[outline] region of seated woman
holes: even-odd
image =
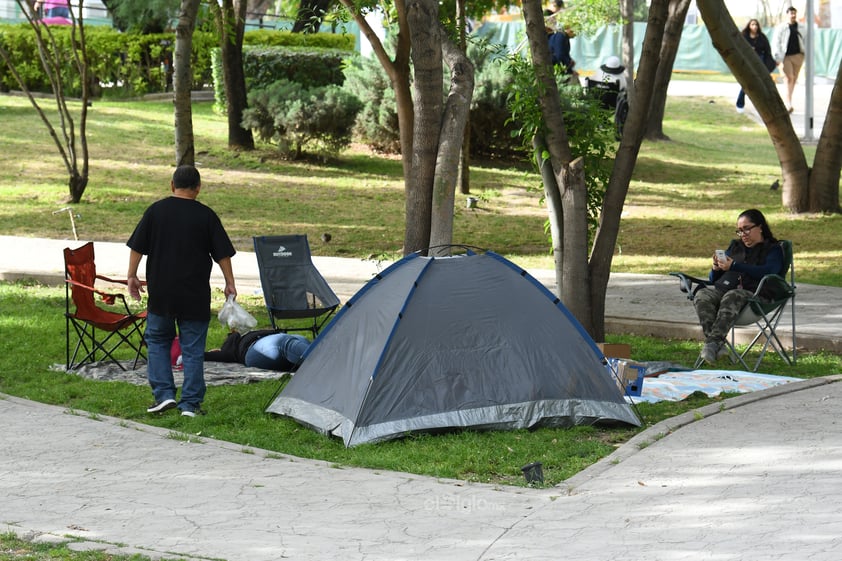
[[[705,338],[705,344],[701,353],[702,359],[711,365],[729,353],[725,340],[726,336],[743,308],[756,291],[763,276],[770,274],[780,274],[785,266],[782,249],[773,235],[764,216],[759,210],[749,209],[739,215],[736,232],[738,239],[732,240],[728,249],[720,256],[714,255],[709,280],[715,284],[698,290],[694,303]],[[760,297],[774,298],[774,294],[765,295],[761,293]]]
[[[291,372],[296,370],[304,354],[309,347],[310,343],[305,337],[271,330],[248,331],[244,336],[236,332],[230,332],[220,349],[205,352],[205,360],[220,362],[237,362],[249,367],[286,372]]]

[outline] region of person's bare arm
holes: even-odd
[[[137,275],[139,265],[142,258],[142,254],[132,249],[130,252],[129,264],[127,276],[127,285],[130,296],[136,300],[140,300],[143,287]]]
[[[226,257],[217,262],[223,274],[225,281],[225,286],[224,293],[227,299],[228,295],[233,295],[236,299],[237,293],[233,272],[231,259],[230,257]]]

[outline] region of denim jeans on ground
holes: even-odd
[[[310,343],[305,337],[298,335],[293,335],[282,333],[278,333],[261,338],[252,345],[246,353],[245,362],[247,366],[270,370],[277,370],[282,371],[287,370],[298,364],[301,358],[308,348]]]
[[[176,335],[176,323],[181,347],[184,379],[181,396],[178,405],[179,409],[195,411],[199,409],[204,399],[206,388],[203,369],[204,365],[204,355],[209,321],[199,321],[177,320],[148,312],[145,334],[148,351],[148,378],[156,403],[168,399],[176,399],[176,388],[173,376],[170,352],[173,340]]]

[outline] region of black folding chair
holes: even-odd
[[[613,112],[615,129],[615,137],[619,140],[622,136],[625,121],[627,117],[629,108],[628,105],[627,92],[620,89],[619,83],[615,81],[605,82],[586,78],[586,88],[593,96],[600,100],[604,109]]]
[[[773,274],[763,276],[754,294],[746,304],[736,319],[726,343],[732,362],[739,362],[746,370],[750,369],[744,360],[747,355],[763,338],[763,343],[759,355],[752,371],[756,371],[770,346],[789,366],[796,363],[796,327],[795,304],[796,289],[794,271],[792,242],[787,240],[779,241],[784,257],[784,268],[779,275]],[[692,301],[699,290],[713,284],[706,279],[699,279],[677,271],[669,274],[678,277],[681,291],[687,293],[687,298]],[[792,342],[791,351],[787,351],[777,332],[777,328],[788,303],[791,315],[791,336]],[[736,328],[752,326],[757,327],[757,333],[741,353],[736,348]],[[775,298],[771,301],[760,296],[761,292],[776,294]],[[694,368],[698,368],[703,362],[701,355],[697,358]]]
[[[308,241],[306,235],[254,236],[254,245],[265,302],[273,329],[284,331],[310,331],[314,338],[340,304],[339,299],[313,264]],[[287,320],[312,319],[312,324],[304,328]]]

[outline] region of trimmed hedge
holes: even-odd
[[[91,74],[104,93],[112,92],[116,96],[133,96],[166,91],[171,85],[172,55],[175,39],[175,33],[153,34],[145,35],[121,32],[102,26],[86,26],[85,32]],[[50,83],[41,68],[34,31],[27,24],[0,24],[0,44],[10,55],[16,67],[30,89],[37,92],[51,93]],[[287,32],[264,30],[247,31],[243,42],[250,45],[263,44],[282,46],[319,47],[326,46],[346,51],[353,50],[355,39],[353,35],[323,34],[294,34]],[[219,46],[216,34],[197,30],[194,34],[192,62],[194,89],[201,89],[213,82],[212,53]],[[77,96],[81,93],[81,84],[70,61],[70,26],[51,26],[50,30],[54,37],[64,60],[69,62],[63,66],[67,71],[65,86],[68,95]],[[17,90],[19,86],[5,64],[0,64],[0,91]]]

